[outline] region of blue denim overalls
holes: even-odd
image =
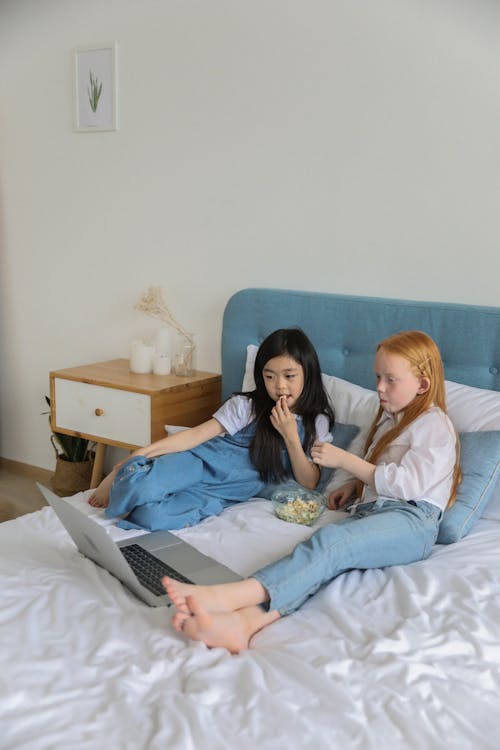
[[[188,451],[163,455],[152,459],[141,456],[131,458],[119,469],[112,485],[106,515],[112,517],[129,514],[117,524],[124,529],[143,528],[151,530],[176,529],[196,524],[207,517],[219,514],[227,507],[257,495],[265,485],[250,459],[249,452],[250,443],[255,433],[256,423],[254,420],[234,435],[218,436]],[[282,446],[282,461],[287,473],[291,474],[291,467],[286,448]],[[303,437],[303,426],[299,420],[298,425],[301,441]]]

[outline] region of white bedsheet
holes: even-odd
[[[50,508],[0,525],[0,746],[1,750],[122,750],[304,749],[395,750],[497,750],[500,746],[500,522],[482,520],[464,541],[449,547],[437,546],[429,560],[404,567],[344,574],[321,591],[300,610],[255,636],[252,649],[237,656],[188,641],[169,626],[169,610],[147,608],[106,572],[80,555]],[[312,531],[274,518],[269,501],[255,500],[179,534],[244,575],[286,552]],[[326,511],[320,522],[332,520],[336,515]],[[79,504],[85,501],[85,492],[73,500]]]

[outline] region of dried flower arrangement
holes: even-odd
[[[133,308],[161,321],[175,330],[179,335],[185,339],[185,345],[183,348],[182,361],[177,364],[179,370],[176,374],[190,374],[193,369],[192,363],[195,347],[194,337],[175,319],[164,299],[162,291],[160,286],[150,285],[142,295],[139,301]]]

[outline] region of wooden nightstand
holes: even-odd
[[[190,427],[209,419],[221,403],[221,375],[198,371],[191,377],[180,377],[173,375],[136,374],[129,371],[129,363],[126,358],[96,363],[50,372],[51,426],[53,431],[87,438],[98,443],[90,487],[96,487],[102,476],[105,447],[111,445],[132,449],[148,444],[165,436],[165,424],[178,425]]]

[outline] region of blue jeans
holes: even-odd
[[[317,530],[308,541],[299,544],[290,555],[265,567],[253,575],[266,589],[270,597],[269,610],[276,610],[283,615],[289,614],[297,609],[323,585],[342,573],[352,569],[367,569],[406,564],[426,558],[430,553],[437,537],[441,510],[433,504],[423,501],[416,504],[379,497],[376,501],[358,505],[355,513],[336,523],[332,523]]]

